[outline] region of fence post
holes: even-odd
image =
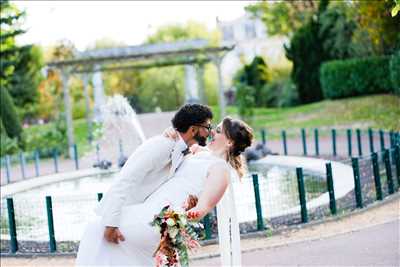
[[[48,222],[49,238],[50,252],[55,252],[56,250],[56,245],[54,229],[54,223],[53,216],[52,201],[51,196],[46,196],[46,202],[47,216]]]
[[[374,150],[374,144],[373,131],[370,127],[368,130],[369,140],[370,148],[370,152],[372,153],[376,152]]]
[[[400,144],[397,144],[394,149],[394,159],[395,163],[396,171],[397,180],[398,188],[400,188]]]
[[[318,129],[314,129],[315,146],[315,152],[316,156],[319,156],[319,136]]]
[[[348,154],[350,158],[352,155],[352,131],[351,129],[347,129],[347,133],[348,147]]]
[[[360,176],[359,167],[359,163],[358,158],[352,158],[352,163],[354,179],[355,188],[356,206],[359,208],[363,208],[362,196],[361,187]]]
[[[361,131],[360,129],[356,129],[356,131],[357,139],[359,156],[362,156],[362,144],[361,135]]]
[[[389,137],[390,145],[391,148],[395,146],[396,140],[394,140],[394,135],[393,131],[390,131],[389,134],[390,139]]]
[[[25,169],[25,160],[23,152],[20,152],[19,155],[20,164],[21,168],[22,178],[24,179],[26,178]]]
[[[265,129],[261,129],[262,144],[265,145],[266,143],[266,133]]]
[[[397,132],[395,135],[395,141],[396,145],[400,145],[400,132]]]
[[[381,151],[384,151],[385,149],[384,133],[385,132],[381,129],[380,128],[379,133],[380,139]]]
[[[389,149],[385,149],[384,152],[384,160],[386,172],[388,187],[389,194],[393,194],[394,192],[394,186],[392,174],[391,168],[390,159]]]
[[[253,184],[255,196],[255,200],[257,216],[257,230],[264,230],[264,224],[262,212],[260,196],[259,187],[258,176],[257,174],[253,174],[252,176],[253,180]]]
[[[10,183],[11,177],[11,171],[10,173],[11,167],[11,162],[9,154],[8,156],[7,154],[5,160],[6,160],[5,164],[6,162],[6,170],[7,180],[7,184]]]
[[[75,169],[78,170],[79,168],[79,164],[78,151],[77,146],[75,143],[73,146],[74,155],[75,165]]]
[[[15,213],[13,202],[13,199],[11,198],[7,198],[7,202],[8,218],[9,225],[10,243],[11,253],[16,253],[18,250],[17,234],[16,230]]]
[[[336,130],[334,129],[332,129],[332,140],[333,156],[337,157],[335,156],[337,156],[336,141]]]
[[[307,149],[306,138],[306,133],[304,128],[302,128],[301,131],[302,138],[303,148],[303,153],[306,157],[307,153]]]
[[[54,167],[56,173],[58,173],[58,155],[57,150],[55,147],[53,150]]]
[[[376,192],[376,196],[377,200],[382,200],[383,198],[381,182],[380,173],[379,169],[378,156],[376,152],[373,152],[372,155],[372,164],[374,177]]]
[[[100,201],[101,201],[101,200],[103,197],[103,193],[97,193],[97,200]]]
[[[37,178],[40,174],[39,168],[40,160],[40,155],[38,150],[36,149],[34,153],[35,163],[35,168],[36,176]]]
[[[329,194],[330,202],[329,201],[330,205],[331,214],[334,215],[337,213],[335,196],[333,179],[332,172],[332,167],[330,162],[328,163],[326,163],[326,169],[327,185]]]
[[[284,129],[282,132],[283,145],[284,151],[284,155],[288,155],[287,147],[286,132]]]
[[[302,223],[307,223],[308,221],[308,217],[306,203],[306,197],[304,183],[303,171],[302,168],[298,167],[296,170],[298,186],[299,193],[299,197],[301,209],[301,215]]]
[[[206,215],[203,220],[204,222],[205,238],[206,240],[211,239],[212,234],[211,227],[210,217],[210,213]]]

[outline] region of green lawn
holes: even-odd
[[[370,127],[374,129],[378,129],[400,131],[400,97],[392,95],[375,95],[371,96],[366,96],[337,100],[327,100],[315,103],[293,107],[285,108],[259,108],[255,109],[255,115],[253,121],[249,124],[257,131],[263,127],[269,132],[273,132],[275,136],[279,135],[280,130],[285,129],[292,129],[297,130],[301,128],[338,128],[336,129],[355,128],[366,129]],[[228,107],[227,114],[237,117],[237,107]],[[216,115],[215,121],[219,121],[219,108],[214,106],[213,111]]]

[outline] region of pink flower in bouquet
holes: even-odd
[[[189,239],[191,240],[188,240],[187,245],[189,249],[193,249],[198,247],[200,246],[199,242],[193,239]]]
[[[163,253],[159,252],[158,252],[155,257],[156,267],[161,267],[167,264],[167,258]]]

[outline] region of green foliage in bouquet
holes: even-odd
[[[199,246],[198,239],[199,241],[199,236],[197,233],[198,229],[202,229],[203,227],[201,223],[194,221],[188,219],[185,212],[180,212],[172,210],[169,205],[164,207],[158,215],[155,215],[153,221],[149,224],[154,227],[160,232],[161,236],[160,242],[158,247],[154,253],[157,267],[166,266],[176,266],[179,260],[180,265],[184,267],[189,265],[189,251]]]

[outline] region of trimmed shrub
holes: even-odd
[[[299,104],[299,100],[298,93],[294,84],[290,78],[281,78],[273,81],[265,85],[262,91],[263,93],[262,97],[266,107],[287,107],[294,106]]]
[[[394,91],[394,93],[400,96],[400,50],[399,50],[391,57],[390,64],[390,72],[391,80]]]
[[[248,93],[252,94],[253,98],[254,98],[255,106],[260,107],[264,106],[265,104],[263,101],[263,88],[270,80],[271,75],[267,65],[262,57],[256,56],[251,63],[238,70],[234,78],[234,86],[237,88],[245,85],[252,88],[252,90],[248,90]]]
[[[12,99],[8,91],[3,87],[1,88],[0,89],[0,116],[2,120],[3,125],[7,134],[11,139],[14,138],[20,138],[22,131],[22,129],[21,124],[19,119]]]
[[[16,138],[12,139],[10,139],[7,135],[6,131],[1,118],[0,119],[0,156],[2,157],[8,154],[12,154],[18,151],[18,142]]]
[[[389,93],[393,91],[389,73],[389,63],[390,57],[386,56],[380,57],[372,57],[360,59],[340,60],[329,61],[323,64],[320,71],[320,78],[324,96],[326,98],[333,99],[349,97],[382,93]]]
[[[66,124],[64,120],[59,116],[55,121],[46,125],[42,125],[39,127],[35,127],[34,130],[30,129],[30,131],[25,131],[23,136],[26,144],[25,147],[25,151],[30,151],[39,150],[41,157],[50,157],[54,148],[55,148],[61,153],[66,154],[68,150],[67,138],[66,133]]]
[[[246,120],[247,122],[251,121],[253,114],[254,116],[255,99],[252,93],[254,89],[253,88],[253,87],[247,85],[247,84],[240,83],[237,85],[236,92],[236,102],[238,109],[239,115],[240,115],[242,119]]]

